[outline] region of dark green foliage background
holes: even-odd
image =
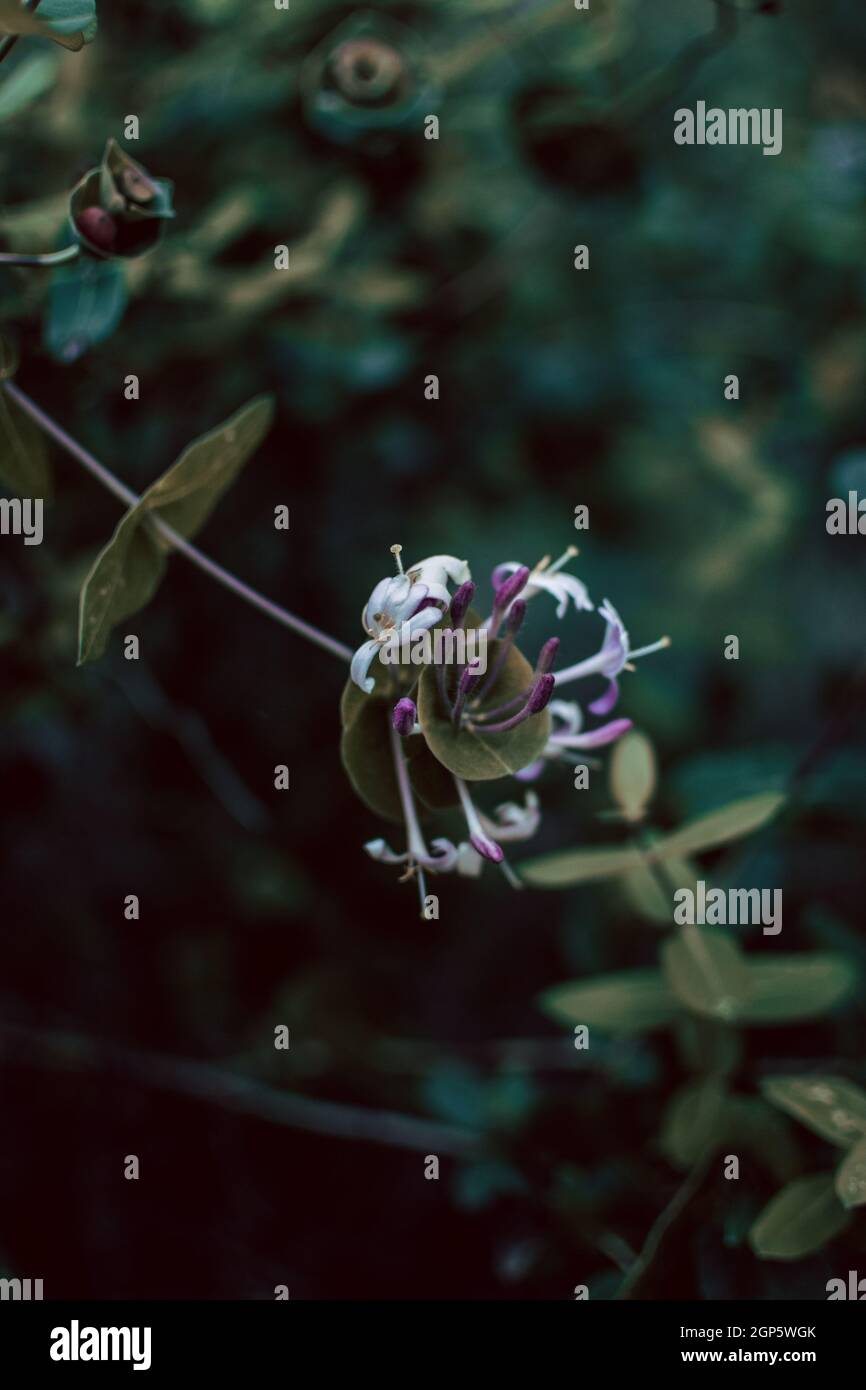
[[[203,549],[276,600],[354,646],[360,608],[400,540],[409,559],[444,551],[468,558],[478,579],[503,559],[531,563],[570,544],[575,504],[591,507],[577,569],[596,601],[609,594],[639,644],[670,632],[674,646],[624,679],[623,709],[654,741],[661,764],[660,828],[749,792],[792,785],[793,801],[778,823],[707,866],[726,883],[784,889],[783,950],[837,949],[864,965],[864,539],[826,536],[825,500],[865,485],[866,30],[857,0],[784,0],[777,12],[752,16],[699,0],[571,6],[451,0],[371,7],[409,25],[440,83],[441,140],[342,144],[310,129],[299,93],[302,63],[352,8],[304,0],[277,14],[269,0],[102,0],[98,41],[81,54],[59,54],[51,89],[0,125],[0,240],[17,251],[53,247],[69,191],[132,112],[142,120],[134,156],[175,184],[178,215],[159,250],[130,268],[131,303],[115,336],[68,366],[41,349],[47,273],[0,269],[0,312],[22,347],[19,385],[138,491],[164,471],[187,443],[266,389],[277,396],[277,425],[200,537]],[[60,454],[42,547],[2,539],[2,690],[2,1106],[0,1260],[10,1273],[46,1279],[46,1296],[269,1297],[281,1282],[298,1298],[568,1298],[578,1282],[605,1298],[617,1290],[612,1234],[637,1249],[681,1179],[654,1147],[664,1106],[686,1074],[666,1035],[594,1043],[583,1055],[538,1010],[538,993],[563,980],[654,963],[658,938],[611,887],[512,895],[498,877],[440,883],[441,921],[419,923],[413,888],[363,855],[363,840],[389,833],[353,796],[338,761],[340,668],[175,560],[154,603],[129,625],[143,641],[140,665],[123,661],[118,635],[103,662],[75,670],[77,588],[119,517],[117,504]],[[758,1262],[742,1234],[779,1182],[751,1161],[738,1182],[709,1184],[673,1228],[640,1291],[647,1298],[823,1298],[825,1282],[866,1259],[862,1218],[821,1254],[791,1265]],[[298,1133],[134,1075],[116,1048],[211,1061],[316,1097],[481,1127],[498,1136],[495,1164],[444,1164],[440,1184],[423,1181],[423,1153]],[[865,1083],[863,997],[824,1022],[747,1033],[738,1090],[782,1069],[827,1071]],[[675,147],[672,111],[696,103],[784,108],[784,152]],[[601,774],[579,795],[566,768],[543,778],[544,825],[535,849],[618,842]],[[593,651],[600,628],[592,614],[560,626],[542,598],[532,610],[533,641],[561,631],[565,661]],[[796,1129],[802,1171],[829,1167],[829,1145]],[[0,70],[0,93],[17,66],[48,46],[24,41]],[[272,272],[274,245],[291,245],[293,274]],[[121,1179],[124,1154],[141,1156],[140,1182]],[[290,765],[291,792],[273,791],[274,764]],[[123,920],[125,894],[141,895],[141,922]],[[726,373],[740,374],[741,401],[722,400]],[[591,271],[571,268],[575,244],[590,245]],[[291,1027],[290,1053],[271,1047],[276,1023]],[[440,403],[423,400],[425,374],[441,377]],[[288,536],[271,525],[278,503],[292,508]],[[141,377],[141,401],[123,400],[125,374]],[[740,636],[740,662],[721,659],[728,633]],[[775,944],[751,931],[750,951]]]

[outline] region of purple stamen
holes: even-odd
[[[493,610],[489,627],[489,634],[491,638],[496,636],[505,614],[509,606],[525,586],[530,572],[527,566],[523,566],[512,574],[496,589],[493,604]]]

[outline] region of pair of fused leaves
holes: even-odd
[[[97,21],[95,0],[42,0],[37,13],[25,7],[23,0],[0,0],[0,35],[47,38],[67,49],[77,51],[96,37]]]
[[[819,1017],[839,1004],[857,984],[857,971],[845,957],[834,953],[774,954],[772,958],[748,958],[736,942],[713,928],[687,926],[662,947],[662,968],[623,971],[586,982],[577,981],[553,987],[540,996],[542,1010],[560,1023],[595,1025],[608,1032],[626,1034],[643,1032],[673,1025],[684,1011],[728,1025],[772,1025]]]
[[[383,667],[375,676],[376,684],[373,694],[367,695],[351,680],[345,685],[341,701],[341,759],[353,788],[368,807],[386,820],[402,822],[403,816],[395,766],[391,729],[392,708],[399,694]],[[423,737],[414,736],[401,740],[400,753],[405,756],[412,790],[427,811],[447,809],[457,801],[453,779],[431,753]]]
[[[587,850],[574,849],[556,852],[521,864],[521,876],[530,884],[541,887],[566,887],[630,874],[667,861],[678,861],[722,846],[760,828],[775,816],[785,799],[781,793],[771,792],[745,798],[688,822],[678,830],[659,837],[645,850],[635,845]]]
[[[148,489],[123,517],[110,541],[98,555],[81,592],[79,628],[79,665],[101,656],[113,626],[144,607],[154,595],[164,575],[171,542],[152,522],[162,522],[185,539],[190,539],[202,528],[216,504],[264,439],[273,419],[273,402],[269,396],[254,399],[224,423],[188,446],[170,469]]]
[[[18,365],[17,353],[9,340],[0,335],[0,484],[20,496],[45,499],[51,495],[51,478],[44,435],[3,389],[2,383],[13,377]]]
[[[770,1201],[751,1228],[750,1243],[761,1258],[796,1259],[812,1253],[843,1230],[849,1222],[852,1209],[866,1204],[866,1093],[854,1083],[840,1078],[813,1075],[767,1078],[761,1087],[767,1100],[846,1153],[834,1173],[814,1174],[788,1184]]]
[[[422,733],[400,740],[413,789],[427,810],[443,810],[457,803],[454,775],[470,782],[494,780],[512,774],[534,760],[545,746],[550,732],[550,716],[546,710],[502,734],[485,734],[462,727],[456,733],[440,698],[434,667],[422,667],[415,697]],[[368,696],[349,680],[344,690],[341,705],[342,736],[341,755],[352,785],[363,801],[378,814],[395,821],[403,820],[389,727],[392,707],[401,694],[406,694],[420,668],[384,666],[379,662],[372,668],[376,687]],[[531,687],[534,672],[525,657],[512,646],[492,688],[485,697],[481,708],[493,708],[506,703]],[[501,644],[495,641],[488,646],[488,665],[494,663]],[[471,611],[466,618],[467,628],[478,627],[481,620]],[[453,682],[457,675],[453,669],[448,674]]]

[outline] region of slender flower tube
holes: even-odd
[[[632,721],[627,719],[614,720],[593,730],[583,732],[583,716],[578,703],[559,700],[551,700],[549,707],[553,722],[553,731],[540,757],[514,775],[522,782],[534,781],[542,772],[545,760],[558,761],[570,761],[574,750],[593,749],[610,744],[627,732],[632,726]]]
[[[663,637],[657,642],[636,650],[630,648],[629,634],[618,614],[606,598],[598,610],[607,623],[602,646],[596,655],[556,673],[554,679],[558,686],[596,674],[606,676],[609,683],[607,692],[589,706],[592,712],[598,714],[608,713],[615,705],[619,694],[617,678],[623,669],[630,669],[630,664],[633,660],[670,646],[670,637]]]
[[[485,734],[495,734],[509,731],[527,719],[543,711],[551,697],[554,686],[554,676],[548,673],[537,678],[532,687],[525,705],[516,714],[501,722],[492,724],[486,723],[481,726]]]
[[[466,819],[470,842],[478,854],[494,863],[500,864],[504,857],[503,851],[493,838],[487,834],[464,781],[455,776],[454,780]]]
[[[448,872],[457,866],[458,850],[449,840],[440,837],[432,842],[435,853],[428,851],[418,819],[400,735],[391,723],[389,731],[397,785],[406,828],[407,850],[401,854],[393,852],[383,839],[372,840],[363,847],[371,857],[386,863],[405,863],[407,867],[404,878],[417,877],[422,914],[423,915],[426,894],[425,869],[435,873]]]
[[[476,697],[476,703],[483,701],[487,693],[493,690],[507,660],[526,613],[526,602],[519,597],[512,604],[508,611],[505,622],[505,632],[496,656],[484,682]]]
[[[474,688],[480,678],[480,673],[478,669],[480,663],[476,660],[466,667],[461,674],[458,685],[452,718],[453,726],[455,731],[459,730],[465,701]]]

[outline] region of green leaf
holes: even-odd
[[[0,483],[19,496],[46,499],[50,497],[52,488],[47,446],[44,434],[21,410],[0,386]],[[6,345],[0,339],[0,381],[4,374],[3,362]]]
[[[60,55],[54,52],[31,53],[15,66],[0,88],[0,121],[7,119],[21,111],[53,85]]]
[[[762,1092],[769,1101],[797,1119],[813,1132],[843,1148],[852,1148],[866,1133],[866,1093],[850,1081],[818,1075],[774,1077],[765,1079],[762,1084]]]
[[[33,13],[26,9],[21,0],[0,0],[0,34],[26,35],[49,38],[64,47],[76,51],[92,40],[96,32],[96,17],[95,0],[43,0],[38,13]]]
[[[843,1206],[848,1209],[866,1204],[866,1138],[859,1141],[848,1153],[837,1170],[835,1178],[835,1187],[836,1193]]]
[[[652,744],[646,736],[633,729],[615,744],[611,758],[609,774],[612,795],[627,822],[638,822],[643,819],[645,808],[652,797],[656,784],[656,762]]]
[[[349,679],[342,692],[340,712],[343,731],[341,749],[342,760],[354,788],[363,801],[378,814],[396,822],[403,819],[394,769],[389,730],[392,710],[398,695],[389,671],[399,671],[396,667],[386,668],[376,663],[370,670],[377,684],[369,695]],[[417,808],[419,812],[449,809],[458,802],[454,777],[435,759],[421,736],[413,735],[401,741],[412,787],[421,804]]]
[[[751,991],[740,1016],[744,1022],[769,1024],[818,1017],[828,1012],[850,994],[860,978],[855,966],[842,955],[818,952],[807,954],[781,954],[771,959],[761,959],[746,961]]]
[[[691,868],[681,862],[692,855],[721,846],[762,826],[778,811],[785,798],[780,793],[765,793],[739,801],[695,820],[675,832],[657,839],[645,853],[635,848],[592,850],[564,850],[522,864],[520,872],[527,882],[546,887],[562,887],[646,869],[652,862],[677,860],[677,875],[686,874],[689,882],[693,881]],[[647,909],[648,915],[656,917],[659,911],[659,895],[654,893]]]
[[[465,726],[455,733],[450,717],[441,705],[434,666],[423,668],[419,684],[418,713],[424,736],[433,755],[454,774],[468,781],[492,780],[517,772],[539,756],[548,741],[551,725],[550,714],[546,709],[507,732],[487,735],[469,731]],[[512,646],[503,668],[481,708],[492,708],[508,702],[531,686],[534,670],[518,650]],[[502,644],[496,641],[488,645],[488,664],[493,665]]]
[[[408,762],[410,779],[413,790],[425,809],[432,811],[445,811],[460,803],[453,775],[434,757],[422,737],[414,736],[403,742]]]
[[[673,894],[678,888],[685,887],[694,892],[697,874],[691,862],[675,857],[664,857],[664,871],[654,870],[646,860],[638,867],[623,876],[620,886],[625,898],[632,910],[645,919],[666,927],[672,924],[674,907]],[[651,832],[646,832],[648,839]]]
[[[740,800],[696,819],[658,841],[650,852],[650,858],[665,859],[671,856],[686,857],[714,849],[759,829],[775,816],[785,800],[784,793],[768,792]]]
[[[595,1025],[608,1032],[628,1034],[652,1030],[670,1024],[678,1014],[678,1007],[660,971],[651,969],[639,969],[611,974],[585,982],[581,981],[558,985],[547,990],[540,996],[538,1003],[542,1011],[558,1023]]]
[[[745,959],[736,943],[721,933],[704,927],[686,926],[662,948],[662,961],[667,982],[677,999],[688,1008],[703,1016],[730,1022],[738,1018],[748,997],[749,983]]]
[[[366,805],[379,816],[389,821],[402,822],[403,816],[395,771],[389,730],[390,718],[390,706],[385,700],[366,697],[358,690],[365,702],[357,711],[350,723],[344,727],[340,748],[342,762],[353,788]]]
[[[184,450],[174,465],[143,493],[140,505],[160,518],[188,539],[193,538],[203,526],[226,490],[234,482],[244,465],[260,446],[273,422],[274,406],[272,396],[260,396],[250,402],[224,423],[197,439]]]
[[[121,263],[116,260],[96,260],[85,256],[71,264],[59,266],[53,271],[47,313],[43,331],[44,345],[50,355],[65,363],[75,362],[90,348],[111,336],[122,318],[128,298],[125,276]]]
[[[156,592],[164,575],[167,563],[165,551],[157,544],[152,534],[141,527],[140,503],[122,518],[111,539],[98,556],[86,579],[81,592],[79,610],[79,666],[102,655],[113,627],[148,604]]]
[[[835,1195],[833,1174],[814,1174],[791,1181],[772,1198],[754,1223],[749,1234],[750,1245],[757,1256],[764,1259],[795,1260],[815,1252],[841,1232],[849,1222],[850,1217]]]
[[[541,887],[566,887],[581,883],[605,879],[645,868],[643,853],[635,847],[560,851],[522,863],[519,870],[521,878],[533,885]]]
[[[48,26],[51,33],[47,35],[65,47],[77,49],[93,41],[96,36],[98,24],[95,0],[43,0],[39,7],[38,15],[42,22]]]
[[[674,1166],[687,1170],[709,1149],[718,1147],[726,1139],[727,1104],[728,1098],[725,1084],[715,1077],[707,1077],[698,1082],[686,1085],[673,1096],[665,1112],[659,1142],[661,1150]]]
[[[158,516],[188,539],[194,536],[205,522],[218,501],[262,441],[273,419],[273,402],[268,396],[254,399],[223,424],[192,443],[169,470],[149,488],[119,523],[113,536],[97,558],[82,588],[79,625],[79,665],[103,654],[111,630],[119,621],[144,607],[154,595],[165,572],[166,543],[143,525],[149,515]]]

